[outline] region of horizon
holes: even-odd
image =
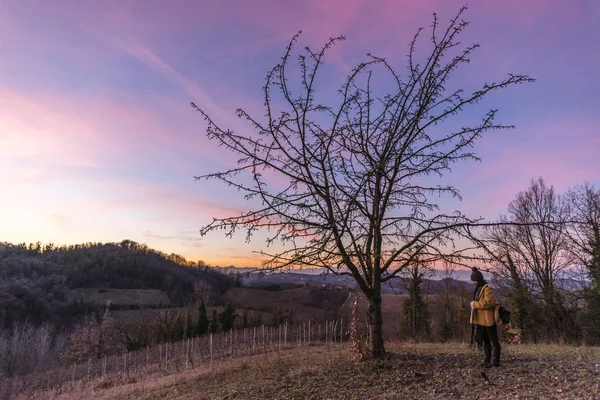
[[[401,69],[410,39],[419,27],[430,27],[432,12],[437,12],[442,26],[465,3],[433,1],[380,2],[348,1],[273,3],[264,1],[208,3],[203,1],[145,2],[82,3],[74,1],[48,3],[0,0],[0,187],[0,242],[78,244],[92,242],[113,242],[114,238],[127,238],[168,254],[172,253],[213,265],[259,266],[261,258],[252,252],[266,247],[261,233],[247,244],[243,233],[229,239],[219,232],[202,237],[198,231],[214,217],[237,214],[251,207],[236,190],[211,182],[196,182],[192,177],[234,166],[236,159],[205,137],[206,122],[188,105],[192,101],[208,111],[220,125],[244,133],[251,129],[234,116],[239,106],[258,116],[263,115],[261,89],[267,71],[276,64],[295,32],[303,30],[299,45],[319,48],[332,36],[345,35],[348,40],[334,47],[326,60],[327,67],[342,77],[369,52],[386,58]],[[596,158],[600,143],[600,79],[591,79],[600,68],[600,56],[597,49],[600,8],[595,0],[583,0],[573,4],[557,0],[512,1],[471,4],[465,18],[470,22],[461,42],[482,44],[469,64],[456,72],[454,83],[466,89],[517,72],[539,79],[537,83],[515,87],[492,95],[474,110],[465,111],[461,119],[477,120],[490,108],[499,108],[498,122],[516,125],[516,129],[485,135],[475,143],[474,151],[483,161],[458,163],[444,179],[460,190],[464,200],[439,199],[440,207],[494,220],[505,211],[510,201],[540,175],[560,193],[585,181],[600,187],[600,166]],[[334,96],[339,83],[334,79],[318,88]],[[418,49],[428,47],[424,39]]]
[[[23,245],[27,248],[38,243],[40,243],[41,253],[45,253],[45,246],[52,244],[55,249],[63,247],[92,244],[97,245],[117,245],[129,239],[125,239],[121,241],[76,243],[72,244],[58,244],[51,242],[47,243],[43,243],[39,241],[27,243],[23,242],[15,243],[0,241],[0,249],[5,245],[18,246]],[[286,268],[270,271],[270,274],[287,273],[295,273],[311,275],[322,275],[326,274],[335,275],[327,272],[324,268],[318,267],[301,267],[299,268]],[[259,267],[228,265],[215,265],[207,263],[205,266],[211,268],[217,268],[227,270],[232,269],[238,271],[243,270],[247,273],[261,273],[263,270]],[[457,265],[449,278],[462,281],[469,281],[471,271],[466,267]],[[444,275],[448,273],[446,270],[433,268],[427,270],[426,278],[434,280],[442,280],[449,277]],[[185,260],[191,264],[199,264],[205,260],[191,260],[184,257]],[[489,274],[488,270],[480,269],[485,274]],[[172,255],[173,253],[169,253],[161,252],[166,256]],[[149,250],[157,251],[158,250],[148,246]],[[181,265],[185,267],[194,267],[194,265]],[[138,245],[147,246],[145,242]],[[400,274],[397,279],[403,278]],[[179,254],[174,254],[180,256]]]

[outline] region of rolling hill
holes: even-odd
[[[126,240],[119,243],[93,243],[71,246],[56,247],[52,245],[47,246],[3,243],[0,252],[0,327],[10,327],[14,321],[26,321],[36,324],[50,322],[58,326],[68,324],[75,317],[89,313],[103,307],[110,299],[112,308],[168,307],[184,305],[194,300],[199,290],[210,298],[217,299],[229,288],[234,285],[233,277],[210,267],[193,265],[178,255],[168,255],[131,241]]]

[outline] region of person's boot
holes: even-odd
[[[500,359],[501,351],[500,347],[495,347],[493,353],[494,351],[493,358],[493,363],[492,363],[494,367],[499,367],[500,365]]]
[[[492,347],[490,343],[488,342],[484,342],[484,361],[479,365],[485,368],[488,368],[492,366],[491,359],[492,361]]]
[[[488,365],[492,365],[491,360],[486,357],[483,362],[480,363],[480,366],[483,367],[487,367]]]

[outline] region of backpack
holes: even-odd
[[[511,312],[506,309],[502,306],[500,306],[498,310],[498,314],[501,321],[503,325],[506,325],[510,323],[510,316]]]

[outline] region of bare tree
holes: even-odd
[[[557,329],[563,335],[567,326],[573,326],[572,316],[566,308],[565,295],[561,282],[567,278],[573,264],[567,232],[569,217],[569,207],[564,197],[557,194],[552,186],[548,186],[543,179],[532,180],[528,189],[517,194],[515,199],[509,204],[507,215],[501,217],[501,224],[488,228],[485,247],[495,260],[496,273],[510,283],[514,293],[522,300],[519,304],[524,307],[528,301],[523,299],[539,298],[542,302],[548,329],[553,330]],[[524,308],[521,312],[531,314]]]
[[[452,246],[457,228],[477,221],[457,211],[449,214],[439,210],[437,200],[442,194],[460,198],[459,191],[441,180],[454,162],[478,159],[471,150],[476,140],[485,132],[512,127],[494,122],[497,110],[489,110],[480,121],[466,127],[443,129],[442,125],[480,101],[490,92],[534,80],[526,76],[510,74],[498,82],[486,83],[472,93],[452,87],[450,79],[457,68],[466,63],[479,45],[462,46],[458,39],[468,24],[462,17],[466,8],[462,8],[443,30],[435,13],[430,35],[431,51],[421,58],[415,49],[423,31],[419,29],[410,43],[406,70],[402,75],[385,59],[369,54],[367,60],[355,66],[342,85],[335,106],[316,98],[327,51],[345,37],[331,38],[318,53],[308,48],[298,56],[300,80],[294,84],[289,72],[298,35],[293,38],[279,63],[267,75],[264,91],[265,118],[260,120],[238,108],[237,116],[249,122],[256,132],[246,135],[222,128],[200,107],[191,104],[207,120],[207,137],[239,156],[238,165],[228,170],[199,176],[195,179],[217,179],[240,190],[257,207],[237,216],[218,218],[200,230],[203,235],[223,228],[228,236],[245,229],[247,240],[259,229],[270,233],[266,245],[280,240],[290,246],[280,251],[261,251],[268,259],[262,267],[318,266],[333,274],[352,276],[368,300],[373,354],[380,357],[385,351],[382,333],[381,284],[394,278],[418,256],[427,263],[458,256]],[[388,78],[379,87],[375,81],[375,76]],[[430,175],[440,178],[439,184],[431,183]]]
[[[570,205],[570,248],[579,266],[583,271],[584,293],[585,308],[582,314],[582,325],[584,336],[589,344],[600,344],[600,190],[589,184],[585,184],[570,190],[566,195]]]
[[[586,267],[589,273],[589,278],[600,285],[600,190],[589,184],[585,184],[569,190],[567,197],[570,207],[570,217],[571,227],[569,234],[571,241],[573,254],[577,259],[580,264]]]

